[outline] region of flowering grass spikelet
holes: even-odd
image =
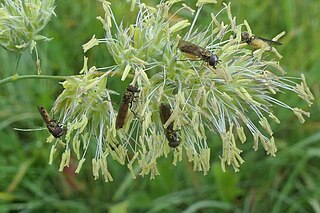
[[[21,52],[28,48],[32,51],[36,46],[36,42],[42,40],[47,41],[51,39],[39,34],[41,30],[45,27],[50,20],[52,16],[55,16],[54,10],[55,6],[55,0],[5,0],[0,6],[0,45],[7,49],[11,51],[17,52]]]
[[[293,111],[301,122],[305,121],[303,116],[309,117],[309,113],[295,106],[291,106],[277,99],[275,94],[291,91],[311,105],[314,98],[307,85],[303,75],[299,78],[286,77],[284,71],[279,64],[277,52],[262,48],[253,52],[248,46],[241,41],[242,30],[253,33],[247,21],[237,24],[231,12],[230,4],[224,4],[224,8],[216,14],[211,14],[211,23],[205,28],[196,28],[195,24],[203,6],[215,6],[205,4],[216,1],[199,1],[196,10],[184,5],[171,14],[171,6],[179,1],[161,2],[156,8],[135,2],[135,8],[139,10],[135,23],[126,27],[118,23],[112,11],[112,5],[105,0],[101,0],[105,13],[104,17],[98,17],[106,32],[104,38],[96,39],[94,35],[91,40],[83,46],[85,52],[97,45],[103,45],[113,58],[115,64],[106,68],[88,67],[87,58],[79,75],[72,76],[62,83],[64,90],[57,99],[52,110],[58,116],[58,120],[67,126],[67,132],[62,141],[63,152],[60,170],[67,165],[73,152],[79,161],[78,173],[88,157],[88,147],[95,145],[97,150],[91,160],[94,179],[98,179],[102,173],[106,182],[112,180],[112,176],[108,169],[108,161],[113,160],[128,167],[133,177],[149,175],[152,180],[159,174],[157,163],[160,158],[172,156],[174,165],[183,160],[184,155],[193,166],[193,170],[207,174],[211,165],[210,160],[211,154],[220,156],[222,170],[226,171],[229,165],[237,172],[244,161],[241,156],[242,152],[240,146],[244,143],[251,143],[254,150],[258,149],[260,143],[266,153],[275,156],[277,150],[276,143],[270,122],[280,123],[275,111],[275,107],[282,107]],[[112,98],[122,92],[116,91],[106,83],[111,77],[121,81],[128,82],[139,91],[129,104],[129,109],[125,117],[123,128],[116,129],[117,105]],[[183,55],[178,46],[181,38],[219,56],[219,63],[214,67],[201,60],[193,60]],[[211,152],[207,133],[214,133],[222,139],[222,152]],[[172,111],[167,120],[163,123],[158,108],[162,102]],[[189,11],[195,20],[174,20],[174,16],[178,15],[181,10]],[[181,140],[175,148],[170,147],[167,140],[171,135],[167,136],[168,131]],[[59,145],[58,140],[53,140],[52,153],[57,152]],[[229,22],[225,23],[218,20],[223,14],[228,17]]]

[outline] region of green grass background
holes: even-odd
[[[36,104],[41,104],[50,109],[55,99],[62,89],[57,80],[37,80],[31,79],[0,85],[0,212],[150,212],[311,212],[320,212],[320,115],[319,111],[320,47],[320,5],[318,0],[284,0],[278,1],[238,0],[232,2],[232,10],[239,24],[246,18],[255,34],[270,38],[284,30],[288,33],[281,41],[285,44],[277,49],[284,57],[280,62],[290,76],[299,76],[303,72],[316,99],[311,109],[311,117],[302,125],[289,110],[277,109],[275,114],[281,119],[281,124],[273,127],[278,150],[276,158],[267,156],[261,148],[254,153],[250,139],[240,147],[245,151],[242,156],[246,162],[242,165],[240,172],[234,173],[230,167],[226,173],[222,173],[218,156],[221,155],[221,144],[217,136],[210,137],[211,157],[211,170],[207,176],[192,171],[192,165],[183,160],[177,167],[171,166],[172,159],[162,159],[158,165],[161,175],[151,181],[146,177],[133,180],[127,169],[111,162],[109,167],[114,179],[112,183],[105,183],[103,179],[94,181],[88,161],[83,168],[80,175],[57,172],[60,160],[56,159],[52,166],[47,165],[50,145],[45,143],[47,131],[25,133],[13,131],[12,127],[35,128],[43,125],[36,109]],[[100,2],[83,0],[70,1],[57,0],[56,17],[49,24],[42,33],[55,39],[50,42],[38,44],[42,67],[42,74],[53,75],[64,75],[77,74],[83,64],[82,44],[86,43],[94,34],[102,38],[104,33],[102,27],[95,17],[103,14]],[[0,79],[13,75],[17,56],[0,48]],[[113,63],[104,46],[99,46],[85,54],[90,57],[89,65],[103,66]],[[28,74],[36,74],[34,62],[35,58],[26,51],[22,56],[18,71],[19,75]],[[113,1],[112,6],[119,21],[133,21],[132,16],[128,16],[129,4],[124,1]],[[219,11],[223,6],[220,0],[216,6],[206,6],[201,15],[200,24],[204,27],[210,20],[210,13]],[[294,94],[279,94],[278,98],[294,106],[306,106]],[[196,5],[191,0],[188,5]],[[118,91],[123,90],[120,85]]]

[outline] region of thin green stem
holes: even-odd
[[[200,5],[197,10],[196,14],[194,18],[191,26],[188,32],[186,39],[189,39],[190,36],[196,21],[197,21],[197,19],[199,15],[203,5]]]
[[[67,77],[70,77],[68,76],[60,76],[42,75],[23,75],[21,76],[17,74],[15,74],[13,75],[8,77],[1,80],[0,81],[0,85],[13,82],[24,79],[43,79],[60,80],[66,80]]]
[[[0,81],[0,86],[4,84],[14,82],[19,80],[28,79],[41,79],[58,80],[66,80],[67,78],[73,76],[61,76],[43,75],[23,75],[21,76],[17,73],[13,75],[8,77],[1,80]],[[99,72],[97,71],[93,74],[96,76],[100,76],[104,74],[104,72]],[[128,76],[133,78],[133,76],[129,75]],[[82,75],[78,75],[76,76],[80,76]]]
[[[18,52],[17,59],[17,60],[14,73],[17,73],[18,68],[20,63],[21,55],[23,54],[19,53]]]

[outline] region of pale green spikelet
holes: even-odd
[[[245,30],[252,33],[248,22],[237,24],[231,12],[230,5],[225,4],[220,12],[211,15],[212,22],[205,28],[195,28],[195,24],[203,6],[216,6],[204,4],[216,1],[198,1],[197,10],[184,4],[176,12],[170,7],[178,1],[161,2],[156,8],[135,2],[134,6],[139,10],[135,23],[126,27],[119,25],[113,14],[111,3],[101,0],[105,13],[104,17],[98,17],[106,31],[105,38],[98,39],[93,36],[91,40],[83,46],[84,52],[97,45],[105,45],[106,50],[111,54],[115,62],[113,66],[106,68],[87,67],[86,59],[80,75],[68,78],[63,84],[64,90],[56,100],[53,110],[59,121],[67,126],[67,132],[63,139],[65,153],[72,151],[80,162],[77,171],[78,173],[85,160],[89,146],[96,146],[96,151],[92,161],[93,173],[95,180],[102,174],[106,181],[113,181],[107,166],[108,160],[115,160],[121,165],[126,165],[135,179],[137,174],[142,176],[149,175],[152,180],[158,175],[157,162],[162,157],[173,156],[173,165],[177,165],[186,156],[188,161],[193,163],[193,169],[207,174],[210,168],[210,154],[220,155],[222,170],[226,171],[226,165],[231,165],[236,172],[244,161],[241,156],[242,151],[239,147],[243,143],[252,143],[253,149],[257,151],[260,143],[268,155],[275,156],[277,150],[271,122],[281,124],[277,116],[277,108],[282,107],[293,111],[302,123],[309,114],[296,106],[291,106],[276,98],[276,93],[293,92],[311,105],[313,98],[303,75],[301,79],[287,77],[279,64],[277,51],[262,48],[254,52],[245,43],[241,42],[241,32]],[[115,122],[118,108],[111,98],[111,94],[118,94],[106,86],[107,79],[117,77],[119,81],[130,80],[130,84],[138,88],[137,99],[129,110],[123,128],[115,130]],[[188,60],[178,48],[179,39],[189,41],[218,55],[219,61],[215,69],[206,62]],[[222,141],[222,151],[211,152],[208,142],[208,133],[215,133]],[[166,133],[167,127],[176,133],[180,143],[176,148],[170,148]],[[162,102],[171,108],[171,115],[166,122],[162,123],[159,113],[159,107]],[[182,10],[188,11],[194,16],[194,20],[173,19]],[[218,20],[223,13],[228,17],[229,22],[225,23]],[[62,166],[67,166],[67,154],[63,154]],[[52,154],[58,148],[53,145]],[[188,32],[184,35],[186,28]]]
[[[45,27],[55,13],[54,12],[55,4],[55,0],[5,0],[0,6],[0,45],[7,49],[11,51],[18,52],[23,51],[28,48],[32,51],[36,46],[36,42],[42,40],[46,41],[51,39],[39,34],[41,30]]]

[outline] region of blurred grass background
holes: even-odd
[[[239,23],[246,19],[256,35],[271,38],[282,31],[287,31],[286,35],[281,41],[285,44],[277,49],[284,57],[280,63],[290,76],[299,76],[303,72],[316,99],[311,109],[311,116],[303,126],[289,110],[279,110],[275,113],[283,123],[273,127],[278,149],[277,157],[271,158],[261,149],[254,153],[250,139],[239,148],[244,150],[243,157],[246,162],[242,166],[237,174],[229,167],[227,173],[222,173],[220,166],[221,144],[217,136],[213,135],[209,138],[211,149],[211,171],[206,177],[201,173],[194,173],[190,164],[185,161],[179,163],[176,168],[171,165],[172,159],[162,159],[158,164],[161,175],[151,182],[148,177],[133,180],[127,169],[111,162],[109,167],[114,179],[112,183],[106,183],[102,180],[93,181],[91,167],[88,163],[83,167],[80,175],[74,175],[66,171],[62,173],[57,171],[61,160],[57,158],[52,166],[47,165],[50,145],[45,143],[47,131],[27,133],[13,131],[12,127],[31,128],[44,126],[36,109],[36,104],[41,104],[50,109],[55,99],[63,88],[55,80],[25,80],[1,85],[0,98],[0,212],[160,212],[320,212],[320,115],[319,111],[320,47],[319,36],[320,32],[319,1],[315,0],[302,1],[296,0],[268,1],[250,0],[232,1],[232,11]],[[81,45],[88,41],[94,33],[98,37],[103,37],[104,33],[101,25],[95,18],[103,13],[100,2],[83,0],[71,1],[56,0],[56,16],[42,33],[55,39],[50,42],[38,44],[42,67],[42,74],[64,75],[77,74],[83,65],[83,54]],[[0,48],[0,75],[1,79],[13,74],[17,56]],[[104,47],[100,46],[88,52],[90,65],[103,66],[112,64],[112,60]],[[132,22],[133,18],[128,15],[130,4],[123,1],[112,1],[113,10],[119,21]],[[22,55],[18,71],[19,75],[36,73],[33,56],[26,51]],[[205,7],[201,15],[201,25],[205,26],[210,20],[210,13],[219,11],[222,7],[221,0],[217,5]],[[294,106],[301,106],[300,100],[294,94],[280,94],[279,98]],[[195,5],[195,1],[188,1],[188,5]],[[159,3],[147,1],[153,5]],[[118,91],[124,90],[120,85]]]

